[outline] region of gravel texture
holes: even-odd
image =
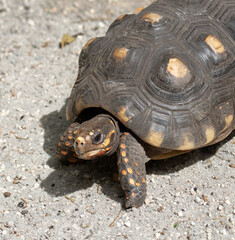
[[[145,205],[140,208],[126,211],[122,209],[123,192],[119,184],[112,179],[117,171],[115,157],[87,162],[79,165],[61,166],[55,158],[55,146],[60,135],[68,125],[65,119],[65,106],[77,73],[77,63],[81,48],[91,37],[103,35],[111,22],[121,14],[130,12],[143,5],[147,5],[150,1],[101,0],[97,1],[85,0],[0,0],[0,150],[0,239],[64,239],[69,240],[76,239],[168,239],[186,239],[190,240],[207,239],[235,239],[235,136],[234,132],[225,140],[217,145],[199,150],[166,161],[150,161],[147,165],[148,194]],[[75,42],[61,49],[58,45],[64,33],[74,34],[80,33]]]

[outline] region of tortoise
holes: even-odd
[[[216,143],[227,137],[235,128],[235,1],[227,0],[158,0],[132,14],[119,16],[110,26],[105,36],[91,39],[83,48],[80,54],[78,76],[71,92],[66,111],[67,120],[76,119],[62,136],[57,146],[57,157],[63,161],[74,162],[78,159],[88,160],[111,155],[117,152],[117,163],[121,186],[125,194],[125,208],[138,207],[144,203],[147,191],[145,163],[151,159],[165,159]]]

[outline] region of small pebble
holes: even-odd
[[[22,148],[18,148],[19,153],[24,153],[24,150]]]
[[[155,236],[156,239],[158,239],[162,236],[161,235],[160,233],[156,233]]]
[[[200,203],[201,201],[201,199],[197,196],[196,195],[195,200],[196,203]]]
[[[223,206],[221,205],[219,205],[217,209],[220,211],[223,210]]]
[[[11,193],[9,192],[5,192],[3,193],[4,197],[10,197],[11,195]]]
[[[14,222],[12,221],[8,221],[7,224],[7,226],[12,227],[14,227]]]
[[[65,209],[64,212],[68,214],[71,212],[69,209]]]
[[[182,217],[183,216],[183,212],[181,211],[179,211],[178,214],[179,217]]]
[[[131,225],[130,221],[128,221],[123,224],[127,227],[130,227]]]
[[[222,229],[221,232],[223,235],[226,235],[227,233],[225,229]]]
[[[12,182],[12,180],[9,175],[8,177],[7,175],[6,180],[8,182]]]
[[[190,192],[192,195],[196,195],[196,190],[195,192],[194,188],[191,188]]]
[[[121,223],[119,222],[117,222],[117,226],[120,227],[121,227]]]
[[[33,188],[35,189],[39,188],[40,184],[39,183],[35,183],[35,184]]]

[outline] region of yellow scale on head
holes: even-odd
[[[93,134],[94,136],[94,130],[93,130],[88,134],[92,136]]]
[[[115,133],[115,130],[111,130],[113,131],[110,131],[103,143],[103,144],[105,147],[109,145],[110,141],[110,139],[111,135]]]

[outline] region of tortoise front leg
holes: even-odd
[[[71,163],[75,163],[79,161],[79,160],[76,153],[75,154],[74,146],[73,133],[80,124],[76,122],[73,122],[69,127],[63,134],[60,138],[60,140],[58,144],[57,145],[56,153],[57,157],[62,163],[66,164]]]
[[[124,133],[120,139],[120,143],[118,151],[118,166],[121,185],[125,193],[125,208],[135,207],[139,207],[143,204],[146,197],[147,188],[146,181],[146,173],[145,164],[148,160],[144,150],[140,143],[129,133]]]

